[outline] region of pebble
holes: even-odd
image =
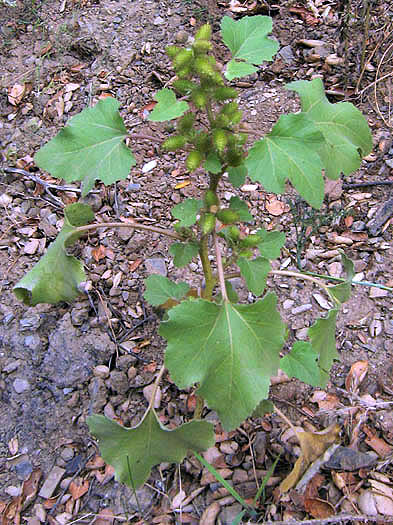
[[[385,290],[379,288],[373,287],[370,290],[369,297],[372,298],[378,298],[385,297],[389,295],[389,291]]]
[[[189,37],[188,33],[185,31],[181,30],[177,32],[175,36],[175,41],[178,43],[182,44],[186,43]]]
[[[234,504],[229,506],[225,506],[222,510],[219,515],[220,523],[223,525],[232,525],[235,521],[242,510],[243,509],[241,504],[236,503]]]
[[[40,315],[38,314],[34,314],[30,316],[23,318],[19,321],[20,331],[35,330],[36,330],[40,327],[42,320]]]
[[[105,365],[99,365],[93,368],[93,374],[97,377],[105,379],[109,377],[110,372],[109,368]]]
[[[256,461],[261,464],[264,462],[265,458],[267,443],[267,436],[266,432],[262,431],[258,431],[256,434],[255,440],[253,446],[254,448]]]
[[[127,185],[126,191],[131,192],[133,192],[139,190],[141,187],[141,185],[137,183],[131,183]]]
[[[301,305],[292,309],[292,314],[295,315],[300,314],[307,311],[312,309],[312,304],[308,303],[307,304]]]
[[[154,386],[154,384],[153,384],[146,386],[143,390],[143,394],[146,400],[150,403],[151,398],[153,394]],[[162,395],[160,386],[159,388],[158,386],[156,393],[153,408],[157,409],[160,407]]]
[[[28,381],[24,379],[22,379],[18,378],[14,380],[13,385],[15,392],[19,394],[24,392],[30,388],[30,385]]]
[[[283,308],[286,310],[292,307],[294,303],[294,301],[290,299],[286,299],[283,303]]]
[[[145,263],[145,267],[148,274],[159,274],[165,276],[167,276],[167,270],[165,262],[165,260],[161,258],[149,258],[151,259],[146,259]]]
[[[22,487],[8,486],[9,487],[5,488],[5,492],[12,497],[16,497],[20,495],[22,491]]]
[[[21,360],[17,359],[19,360],[13,360],[3,367],[2,372],[8,374],[12,373],[13,372],[18,368],[21,363]]]
[[[129,389],[129,382],[127,376],[124,372],[115,370],[110,373],[110,377],[109,381],[110,387],[118,393],[121,394],[126,394]]]
[[[158,16],[154,18],[153,23],[155,25],[161,25],[165,23],[164,17],[163,19],[161,16]]]
[[[39,336],[37,334],[33,334],[25,337],[24,341],[24,345],[28,348],[34,351],[36,351],[40,348],[41,344],[41,340]]]
[[[248,184],[246,184],[241,187],[241,191],[246,192],[250,192],[254,191],[258,189],[258,185]]]
[[[308,327],[304,327],[306,328],[302,328],[296,331],[296,338],[300,340],[307,340],[308,336]]]
[[[18,478],[19,479],[23,481],[28,479],[33,470],[33,466],[31,462],[27,460],[28,461],[23,461],[19,463],[15,466],[15,471]]]
[[[74,457],[74,452],[72,448],[67,447],[60,453],[61,457],[64,461],[68,461]]]
[[[147,173],[154,169],[157,165],[157,161],[156,160],[152,160],[144,165],[141,170],[143,174]]]

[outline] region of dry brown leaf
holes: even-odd
[[[216,519],[221,509],[221,507],[218,502],[214,502],[208,506],[204,511],[201,517],[200,521],[200,525],[213,525],[216,523]]]
[[[83,480],[79,478],[77,478],[69,484],[69,491],[71,494],[74,500],[77,500],[87,492],[89,488],[89,481],[87,480]]]
[[[297,435],[301,448],[302,452],[295,464],[292,471],[283,481],[280,486],[281,493],[285,493],[296,485],[299,480],[310,464],[320,457],[332,444],[336,442],[339,435],[340,429],[339,425],[335,423],[331,425],[327,428],[320,432],[315,433],[311,432],[298,432]]]
[[[115,515],[113,510],[109,508],[101,509],[95,520],[93,521],[94,525],[111,525],[115,519]]]
[[[267,212],[274,216],[279,216],[283,214],[285,212],[289,210],[289,209],[288,205],[284,202],[278,200],[276,196],[270,196],[272,197],[268,197],[265,206]]]
[[[106,256],[106,247],[102,245],[101,245],[92,250],[92,255],[96,262],[98,262]]]
[[[333,506],[328,502],[324,500],[317,498],[306,498],[304,504],[305,510],[315,518],[318,519],[322,519],[327,518],[335,514],[335,510]]]
[[[364,360],[354,362],[346,378],[345,382],[345,386],[347,391],[353,393],[357,392],[358,388],[364,379],[368,371],[368,361]]]
[[[26,92],[26,86],[24,83],[23,85],[16,83],[8,90],[8,100],[11,105],[16,106],[21,102]]]
[[[375,432],[371,428],[366,425],[362,425],[362,429],[368,437],[364,440],[379,456],[383,458],[387,456],[393,452],[393,447],[389,445],[386,441],[378,437]]]
[[[320,410],[334,410],[340,403],[338,397],[333,394],[329,394],[323,391],[315,391],[313,395],[310,399],[310,402],[317,403]]]

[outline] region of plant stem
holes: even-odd
[[[216,280],[213,275],[210,261],[208,257],[208,236],[203,236],[200,243],[199,254],[201,261],[205,279],[205,288],[202,292],[202,296],[204,299],[211,300],[212,295]]]
[[[323,283],[318,279],[315,277],[305,274],[288,270],[273,270],[270,272],[268,272],[272,275],[278,275],[287,276],[310,281],[324,289],[329,295],[329,287]]]
[[[164,373],[166,369],[164,365],[163,364],[154,382],[154,385],[151,398],[149,402],[149,405],[147,411],[148,412],[153,408],[154,408],[155,399],[158,387]]]
[[[130,228],[148,231],[161,234],[175,239],[182,240],[182,237],[175,232],[170,230],[158,227],[152,226],[147,225],[134,222],[105,222],[103,223],[96,223],[78,227],[70,233],[70,236],[74,235],[77,232],[81,233],[100,228]]]
[[[218,174],[210,174],[210,180],[209,189],[215,192],[216,193],[219,181],[221,177],[222,173]]]
[[[393,292],[393,288],[392,287],[388,287],[379,283],[374,283],[367,281],[362,281],[352,280],[351,283],[353,285],[360,285],[379,288],[385,290],[392,292]],[[344,283],[348,281],[346,279],[332,276],[317,274],[319,273],[309,272],[305,272],[304,275],[308,275],[317,277],[322,279],[329,280],[341,283]]]
[[[196,399],[196,407],[195,407],[193,419],[201,419],[204,405],[204,400],[201,396],[197,395],[195,395]]]
[[[225,302],[228,302],[228,298],[225,283],[224,271],[223,266],[220,246],[219,245],[218,238],[216,234],[214,234],[214,242],[216,258],[218,276],[222,297]]]

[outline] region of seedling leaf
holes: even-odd
[[[145,281],[146,290],[144,294],[144,297],[149,304],[153,306],[161,306],[169,300],[179,301],[185,297],[190,288],[187,283],[183,282],[179,283],[175,283],[166,277],[156,274],[148,277]]]
[[[89,205],[79,203],[75,203],[66,207],[64,225],[56,239],[49,247],[46,253],[34,267],[17,283],[13,290],[17,298],[26,304],[33,306],[40,303],[54,304],[63,301],[71,301],[79,295],[78,285],[86,279],[82,263],[73,256],[67,255],[66,247],[77,240],[82,233],[77,232],[72,235],[77,227],[88,223],[95,217]]]
[[[300,95],[303,114],[307,116],[323,134],[325,140],[318,148],[318,152],[322,160],[327,178],[337,179],[341,173],[348,174],[359,168],[362,157],[368,155],[372,149],[372,138],[366,119],[354,105],[348,102],[330,103],[326,97],[322,81],[319,77],[311,81],[297,81],[286,85],[287,89],[295,91]]]
[[[208,156],[204,164],[204,168],[208,171],[214,174],[216,174],[220,173],[222,169],[222,165],[220,160],[217,154],[213,152],[208,155]]]
[[[296,341],[293,346],[290,352],[281,359],[279,367],[290,377],[295,377],[304,382],[316,387],[321,386],[321,376],[318,364],[318,352],[312,347],[311,343],[303,341]]]
[[[186,228],[195,224],[199,210],[203,207],[203,201],[191,198],[189,198],[178,204],[172,208],[171,212],[174,218],[178,219],[180,221],[179,225]]]
[[[178,243],[173,243],[170,247],[169,251],[174,257],[174,265],[180,268],[185,266],[191,262],[192,258],[196,256],[198,253],[199,248],[197,243],[193,242],[188,242],[184,243],[180,242]]]
[[[335,330],[336,332],[336,320],[338,312],[338,309],[331,309],[326,318],[320,318],[308,329],[308,333],[313,349],[318,353],[318,365],[320,369],[321,379],[319,386],[325,387],[329,378],[329,372],[334,360],[340,359],[336,347]]]
[[[247,203],[236,196],[232,196],[234,197],[231,197],[229,207],[233,210],[237,212],[239,216],[239,221],[245,222],[249,222],[253,220],[253,216],[250,214],[249,209]]]
[[[69,182],[76,181],[82,181],[82,196],[86,195],[93,187],[96,180],[100,180],[106,185],[124,179],[128,176],[131,167],[136,164],[134,157],[123,141],[128,134],[118,110],[120,103],[113,98],[109,97],[99,101],[93,108],[88,108],[71,118],[65,127],[51,140],[35,154],[34,161],[40,168],[49,172],[55,177]]]
[[[350,297],[352,288],[352,281],[355,273],[354,266],[353,262],[346,256],[344,252],[341,252],[341,258],[344,269],[346,273],[346,282],[344,282],[335,286],[329,287],[329,293],[333,299],[335,299],[341,303],[348,301]]]
[[[250,260],[244,257],[240,257],[237,262],[241,273],[245,280],[248,288],[251,292],[257,296],[261,295],[265,289],[267,276],[271,268],[269,261],[265,257],[260,257]]]
[[[195,451],[200,452],[214,445],[214,428],[212,424],[206,421],[193,421],[184,424],[171,431],[161,425],[153,409],[146,413],[142,420],[135,428],[125,428],[114,421],[101,415],[88,416],[87,421],[90,432],[98,438],[101,455],[106,462],[114,467],[116,480],[137,488],[144,484],[148,478],[152,467],[163,462],[173,462],[180,463],[189,451]],[[132,476],[132,483],[130,479],[129,465]]]
[[[228,177],[231,183],[234,187],[239,187],[243,185],[245,181],[245,179],[247,175],[247,169],[243,163],[242,165],[241,165],[237,167],[229,167],[228,170]]]
[[[271,260],[279,257],[281,250],[284,245],[286,240],[284,232],[274,231],[268,231],[263,229],[259,229],[257,233],[261,238],[261,243],[257,245],[261,255],[266,258]]]
[[[285,184],[287,177],[299,193],[314,208],[321,208],[324,195],[324,186],[322,174],[322,163],[317,151],[322,147],[324,140],[322,133],[316,128],[315,124],[303,114],[292,114],[290,115],[282,115],[270,133],[253,145],[245,162],[249,176],[252,180],[261,182],[267,191],[275,193],[283,193],[285,189]]]
[[[189,107],[188,103],[184,101],[177,101],[175,93],[171,89],[164,88],[159,91],[155,94],[154,99],[158,102],[149,116],[148,120],[156,122],[161,122],[170,120],[175,119],[182,116],[186,112],[188,111]]]
[[[267,37],[272,30],[272,20],[270,17],[257,15],[252,17],[244,17],[240,20],[236,21],[227,16],[223,17],[221,24],[221,32],[223,41],[232,53],[233,58],[228,65],[225,77],[229,80],[247,75],[258,69],[252,66],[261,65],[266,59],[270,61],[278,50],[279,46],[276,41]]]
[[[165,363],[173,379],[179,388],[186,388],[196,383],[200,384],[197,391],[206,401],[211,409],[216,410],[226,430],[236,428],[244,419],[250,415],[260,401],[267,397],[271,376],[277,372],[280,349],[283,345],[285,328],[276,309],[276,295],[270,294],[253,304],[242,305],[225,302],[220,305],[201,299],[183,302],[168,312],[169,320],[162,323],[160,327],[160,334],[168,340]]]

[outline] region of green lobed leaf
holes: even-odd
[[[184,227],[186,228],[195,224],[199,210],[203,207],[203,201],[191,198],[189,198],[178,204],[172,208],[171,212],[174,218],[178,219],[180,222],[180,227]]]
[[[175,93],[171,89],[164,88],[159,91],[155,94],[154,99],[158,102],[149,116],[148,120],[155,122],[161,122],[170,120],[175,119],[182,116],[189,108],[188,102],[182,101],[177,101]]]
[[[372,149],[372,137],[366,119],[354,105],[348,102],[330,103],[326,97],[322,81],[319,77],[311,81],[297,81],[286,85],[287,89],[297,92],[301,99],[302,111],[315,125],[323,135],[325,140],[318,148],[318,153],[322,160],[326,175],[332,179],[337,179],[341,173],[348,174],[359,168],[362,157],[368,155]]]
[[[270,263],[265,257],[260,257],[250,260],[244,257],[239,257],[237,264],[239,267],[240,271],[246,282],[248,289],[257,296],[262,295],[266,285],[267,276],[271,269]]]
[[[319,356],[318,361],[321,377],[320,386],[325,387],[328,381],[330,369],[333,363],[333,361],[339,359],[339,356],[336,347],[336,340],[335,336],[336,326],[336,320],[338,312],[338,309],[331,309],[326,318],[317,319],[315,323],[308,329],[308,334],[313,348]]]
[[[355,274],[354,264],[353,264],[352,260],[347,257],[344,252],[341,251],[341,259],[344,269],[346,273],[346,282],[333,286],[329,287],[329,293],[333,299],[335,299],[341,303],[348,301],[350,297],[352,289],[352,281]]]
[[[273,259],[277,259],[280,255],[281,250],[284,245],[286,240],[284,232],[274,231],[268,231],[264,229],[260,229],[256,232],[261,238],[261,242],[258,246],[261,255],[266,258],[271,260]]]
[[[247,203],[238,197],[234,196],[230,198],[229,208],[237,212],[239,216],[239,221],[245,222],[249,222],[253,220],[253,216],[250,214],[249,209]]]
[[[67,255],[66,247],[76,241],[83,234],[77,232],[72,235],[76,228],[90,222],[95,216],[89,205],[79,203],[75,203],[66,207],[64,224],[55,241],[51,243],[46,252],[35,266],[16,284],[13,290],[17,298],[26,304],[33,306],[40,303],[54,304],[63,301],[73,301],[80,293],[78,285],[87,279],[81,262],[73,256]]]
[[[204,164],[204,169],[214,174],[219,174],[222,170],[222,165],[220,160],[217,154],[213,152],[211,152],[208,156]]]
[[[246,166],[243,164],[237,167],[229,167],[227,171],[228,171],[228,176],[229,180],[234,187],[239,187],[243,185],[245,181],[245,179],[247,175],[247,170]]]
[[[285,189],[285,184],[287,177],[299,193],[313,208],[321,208],[324,196],[324,183],[322,175],[322,163],[318,151],[323,145],[324,138],[321,132],[317,129],[316,125],[303,114],[292,114],[290,115],[282,115],[269,134],[262,139],[254,143],[245,162],[249,176],[252,180],[261,182],[267,191],[275,193],[283,193]]]
[[[266,59],[270,61],[277,51],[279,47],[278,42],[266,36],[272,31],[272,21],[271,17],[258,15],[251,17],[246,16],[241,19],[236,21],[227,16],[223,17],[221,24],[221,32],[223,41],[232,53],[233,58],[229,63],[226,70],[225,77],[229,80],[251,74],[258,69],[252,66],[261,65]]]
[[[238,295],[231,282],[229,281],[231,280],[225,280],[225,286],[227,294],[227,296],[230,302],[235,303],[237,303],[239,300]]]
[[[176,283],[161,275],[155,274],[148,277],[145,281],[146,290],[144,294],[144,297],[149,304],[153,306],[158,306],[162,305],[171,299],[177,301],[179,301],[185,297],[190,288],[188,284],[184,282]]]
[[[174,257],[174,265],[180,268],[185,266],[190,263],[193,258],[198,255],[199,247],[197,243],[193,242],[186,242],[182,243],[181,242],[177,243],[173,243],[170,247],[169,251]]]
[[[321,384],[321,372],[318,363],[318,352],[312,347],[311,343],[303,341],[296,341],[288,354],[281,358],[279,367],[290,377],[295,377],[300,380],[315,387],[324,385]]]
[[[253,413],[253,417],[262,417],[266,414],[273,413],[275,409],[274,410],[274,406],[273,402],[268,399],[265,399],[257,406]]]
[[[285,326],[282,322],[276,308],[276,295],[270,294],[253,304],[245,305],[234,305],[228,302],[219,305],[202,299],[182,302],[168,312],[169,320],[161,323],[160,333],[168,342],[165,358],[165,363],[173,379],[179,388],[186,388],[196,383],[200,385],[197,391],[206,401],[209,407],[217,412],[226,431],[235,428],[249,416],[261,400],[267,398],[271,376],[278,372],[279,352],[284,342]]]
[[[131,167],[136,164],[135,158],[123,142],[128,133],[118,111],[120,103],[113,98],[109,97],[99,101],[94,107],[84,110],[70,119],[65,127],[51,140],[34,155],[35,164],[57,178],[63,179],[68,182],[77,181],[82,181],[82,196],[86,195],[93,187],[96,180],[100,180],[106,185],[124,179],[128,176]]]
[[[206,421],[193,421],[184,424],[172,430],[167,429],[161,425],[153,408],[145,414],[142,420],[135,428],[125,428],[114,421],[101,415],[95,415],[87,417],[87,422],[91,433],[98,438],[100,451],[104,461],[114,467],[116,480],[135,488],[139,487],[145,483],[149,476],[152,467],[163,462],[173,462],[180,463],[185,457],[188,451],[200,452],[214,445],[214,426]]]

